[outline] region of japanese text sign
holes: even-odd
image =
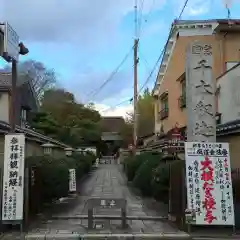
[[[220,143],[186,142],[185,145],[186,171],[187,197],[187,208],[197,213],[196,214],[196,225],[235,225],[234,220],[234,213],[232,189],[231,170],[230,166],[229,143]]]
[[[187,51],[186,66],[186,88],[187,110],[187,140],[190,142],[216,142],[216,121],[215,117],[216,113],[216,104],[215,93],[216,91],[215,80],[212,73],[213,60],[212,53],[212,46],[207,44],[196,42],[192,42],[188,47]]]
[[[4,161],[3,185],[3,189],[2,220],[4,221],[19,220],[23,220],[23,212],[24,190],[24,160],[25,156],[24,152],[25,146],[25,138],[24,134],[9,134],[5,136]]]
[[[76,173],[75,169],[69,169],[69,191],[71,192],[75,192],[76,190]]]
[[[125,208],[126,206],[126,200],[124,199],[118,199],[102,198],[102,199],[97,198],[93,198],[88,200],[88,207],[89,209],[94,208],[105,208],[116,209]]]
[[[8,57],[9,57],[18,61],[19,55],[19,37],[15,31],[9,24],[10,23],[6,22],[4,24],[4,53],[6,53]],[[8,60],[10,59],[6,58],[7,61],[10,61]]]

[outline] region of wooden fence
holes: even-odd
[[[186,201],[186,197],[185,176],[185,162],[180,160],[179,161],[175,161],[170,164],[170,174],[169,172],[170,178],[170,182],[169,203],[169,216],[170,220],[174,222],[180,227],[184,228],[185,226],[184,221],[185,223],[184,215],[185,217]]]

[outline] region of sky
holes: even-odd
[[[85,1],[73,0],[24,0],[18,1],[0,0],[0,21],[8,21],[18,34],[20,38],[30,50],[29,55],[21,57],[21,61],[31,59],[42,62],[48,68],[54,69],[57,75],[60,86],[73,93],[78,101],[85,103],[94,102],[97,110],[104,116],[124,116],[133,109],[130,100],[133,95],[133,53],[132,49],[134,38],[134,0],[89,0]],[[138,69],[139,83],[139,89],[143,85],[153,68],[162,50],[168,35],[171,24],[178,16],[186,0],[138,0],[138,32],[140,37],[139,44],[139,65]],[[182,16],[182,20],[195,19],[204,19],[227,18],[227,13],[224,2],[229,2],[232,18],[240,18],[240,0],[225,1],[221,0],[190,0]],[[118,66],[127,54],[127,59],[121,66],[117,72],[103,88],[99,88]],[[149,80],[147,86],[152,90],[158,68],[156,69]],[[1,59],[0,67],[6,63]]]

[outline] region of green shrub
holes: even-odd
[[[148,153],[143,153],[139,155],[137,155],[134,157],[130,157],[126,158],[124,162],[125,166],[125,172],[127,176],[128,180],[128,181],[132,181],[134,178],[136,173],[141,165],[143,164],[150,154]]]
[[[160,163],[156,169],[154,170],[153,177],[151,182],[152,194],[155,199],[161,201],[165,203],[167,203],[169,198],[169,171],[170,163]]]
[[[133,172],[133,161],[135,160],[134,157],[130,156],[130,157],[125,158],[123,164],[124,171],[127,177],[128,181],[131,181],[133,177],[132,178]]]
[[[89,153],[85,154],[85,155],[82,153],[76,153],[75,155],[74,153],[72,157],[75,159],[76,177],[78,179],[80,179],[87,173],[91,170],[92,166],[95,161],[95,156],[93,154]]]
[[[143,155],[145,156],[145,158],[144,162],[140,165],[137,171],[133,180],[133,186],[139,189],[143,195],[149,196],[152,194],[151,183],[153,174],[153,170],[158,166],[160,161],[161,161],[161,155],[155,155],[151,153],[147,153]]]
[[[68,186],[69,174],[68,170],[70,166],[72,167],[73,162],[69,159],[64,158],[62,159],[57,159],[50,156],[33,156],[26,159],[26,165],[30,168],[35,167],[38,172],[38,177],[39,177],[38,181],[40,181],[41,191],[41,197],[42,203],[49,203],[58,198],[63,197],[68,195]]]
[[[55,158],[51,156],[33,156],[26,158],[26,166],[30,168],[35,167],[38,172],[38,180],[41,187],[39,194],[42,204],[52,202],[52,201],[68,195],[69,187],[69,169],[73,168],[76,169],[76,178],[79,179],[89,172],[91,169],[92,163],[94,159],[94,155],[89,153],[85,155],[81,154],[75,154],[71,157]]]
[[[59,162],[56,160],[49,164],[44,164],[41,169],[41,175],[43,182],[43,195],[46,202],[50,202],[53,200],[58,199],[62,197],[64,197],[68,195],[68,191],[69,173],[67,164],[63,161]]]

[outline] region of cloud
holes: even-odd
[[[39,1],[27,0],[16,1],[2,0],[1,5],[0,18],[9,21],[10,23],[18,33],[23,40],[34,41],[48,41],[52,42],[61,41],[73,41],[87,44],[107,39],[112,40],[114,35],[117,33],[117,28],[124,16],[133,11],[133,1],[129,0],[122,0],[118,1],[108,0],[89,0],[85,1],[73,0],[68,1],[64,0],[43,0]],[[144,11],[149,11],[154,0],[145,0]],[[155,4],[155,9],[160,8],[163,1],[158,1],[158,4]]]
[[[213,0],[190,0],[192,1],[188,1],[188,3],[183,13],[183,19],[184,17],[185,16],[197,16],[205,14],[209,12],[210,10],[211,5]],[[179,14],[183,7],[185,2],[185,0],[173,0],[173,3],[179,7],[178,10],[177,14]]]
[[[75,94],[76,98],[82,102],[91,101],[98,102],[102,102],[104,101],[112,103],[114,95],[117,102],[121,96],[125,96],[126,89],[128,89],[131,82],[133,78],[131,73],[126,71],[120,71],[115,74],[111,81],[108,82],[104,87],[100,88],[107,79],[108,79],[112,72],[104,71],[97,71],[90,68],[75,76],[71,77],[71,81],[67,81],[64,87]]]
[[[109,96],[102,101],[100,102],[95,101],[94,103],[95,107],[100,113],[103,116],[122,116],[126,118],[128,117],[128,114],[126,114],[133,111],[133,108],[131,100],[130,102],[131,97],[133,94],[133,88],[126,88],[121,91],[120,91],[114,96],[109,97]]]
[[[202,15],[208,12],[208,8],[205,6],[203,6],[199,8],[190,8],[189,11],[189,15],[193,16]]]
[[[129,116],[126,114],[133,111],[133,109],[132,105],[128,104],[130,105],[119,106],[114,108],[109,107],[108,105],[102,104],[95,104],[96,111],[97,110],[98,110],[102,116],[121,116],[125,118],[126,118]]]
[[[166,23],[157,21],[157,22],[150,23],[146,24],[146,28],[144,25],[142,32],[141,33],[141,37],[152,37],[156,35],[157,34],[161,34],[161,32],[167,29],[166,27]]]

